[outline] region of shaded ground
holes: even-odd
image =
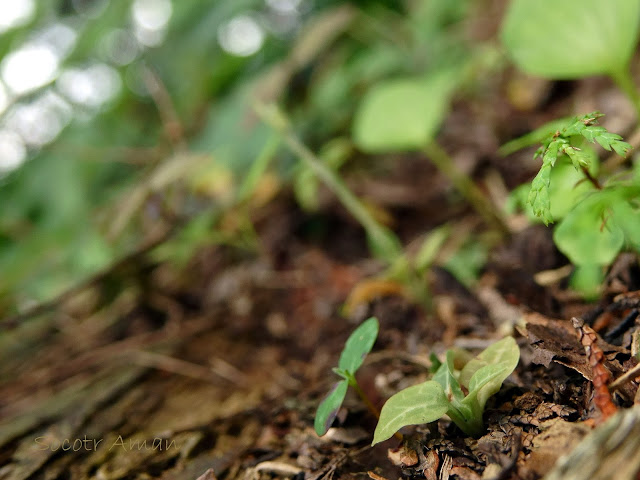
[[[523,227],[522,219],[513,217],[513,238],[495,247],[474,288],[466,288],[445,269],[446,248],[428,275],[434,309],[425,312],[392,288],[363,290],[346,318],[339,314],[353,289],[382,270],[380,265],[370,260],[362,231],[328,194],[319,214],[303,213],[284,190],[277,198],[254,214],[259,245],[257,252],[228,247],[206,248],[197,253],[186,268],[154,263],[145,252],[97,279],[44,314],[27,318],[1,336],[0,479],[198,479],[327,478],[397,478],[402,475],[432,478],[540,478],[602,418],[601,405],[594,403],[595,365],[603,365],[616,379],[635,366],[627,326],[616,327],[638,304],[639,277],[636,257],[621,257],[609,275],[604,295],[597,304],[586,304],[566,289],[567,261],[555,250],[549,230],[541,226]],[[334,380],[330,370],[352,328],[370,315],[378,316],[381,326],[378,342],[358,376],[363,388],[379,406],[393,393],[427,378],[430,353],[441,354],[452,345],[479,350],[507,333],[515,334],[522,349],[521,363],[485,412],[488,435],[474,441],[445,421],[406,430],[404,446],[396,438],[370,449],[375,421],[350,394],[328,437],[318,438],[312,429],[315,408]],[[383,163],[365,176],[356,169],[346,176],[354,191],[391,214],[395,229],[410,246],[419,234],[450,220],[460,237],[483,234],[484,226],[423,157]],[[491,178],[502,178],[510,189],[531,174],[530,152],[505,160],[495,157],[495,146],[532,126],[516,117],[508,122],[498,103],[492,115],[477,132],[462,127],[473,114],[473,106],[459,105],[445,127],[442,142],[463,168],[491,190]],[[580,315],[608,340],[597,339],[604,356],[593,363],[569,319]],[[633,405],[638,383],[628,381],[612,397],[617,407]]]

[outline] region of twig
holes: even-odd
[[[232,374],[222,369],[212,368],[208,368],[197,364],[158,353],[138,350],[130,353],[133,362],[139,365],[153,368],[208,382],[211,382],[215,375],[239,386],[247,386],[248,384],[242,373],[238,371]]]
[[[640,364],[639,364],[629,370],[624,374],[611,383],[609,387],[611,391],[616,391],[624,385],[636,377],[640,375]]]

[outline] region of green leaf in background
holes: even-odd
[[[528,73],[554,79],[571,79],[600,74],[616,74],[626,69],[637,42],[640,17],[640,0],[610,0],[605,2],[600,0],[513,0],[510,4],[502,26],[501,39],[513,61],[523,70]]]
[[[558,225],[554,232],[554,241],[560,251],[568,257],[574,265],[607,265],[613,261],[623,246],[624,240],[624,233],[620,228],[611,218],[611,205],[620,201],[619,194],[614,190],[601,190],[587,197],[572,210],[567,215]]]
[[[314,424],[315,431],[320,436],[324,435],[328,431],[336,417],[340,407],[345,398],[348,387],[348,381],[345,379],[336,383],[332,389],[324,399],[319,406],[316,413]]]
[[[425,77],[396,79],[378,83],[365,96],[355,116],[353,130],[354,141],[359,148],[366,152],[375,153],[404,150],[416,150],[421,148],[435,136],[448,110],[450,97],[456,84],[456,75],[452,70]]]
[[[360,325],[349,337],[341,354],[339,362],[338,369],[349,373],[353,376],[362,364],[366,355],[370,352],[377,337],[379,329],[379,324],[377,318],[371,317]]]
[[[381,411],[380,418],[375,430],[372,446],[388,439],[396,432],[405,426],[429,423],[437,420],[445,414],[450,406],[441,384],[435,381],[428,381],[421,384],[409,387],[397,393],[387,400]]]
[[[451,234],[451,228],[447,223],[431,231],[424,239],[417,254],[414,259],[414,264],[416,271],[423,274],[436,259],[437,255]]]
[[[487,261],[488,255],[488,246],[484,243],[470,239],[464,243],[446,263],[443,267],[466,287],[471,288],[479,278],[480,273]]]

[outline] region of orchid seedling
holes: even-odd
[[[467,356],[453,350],[447,351],[445,360],[438,368],[432,380],[405,389],[392,396],[384,405],[374,434],[373,445],[388,439],[404,426],[429,423],[437,420],[446,414],[464,433],[474,437],[480,436],[484,430],[482,415],[488,398],[499,391],[503,382],[514,370],[519,360],[519,349],[513,337],[506,337],[492,345],[466,363],[461,370],[457,370],[454,365]]]
[[[314,425],[316,433],[320,436],[326,434],[336,417],[346,395],[349,385],[353,388],[376,417],[379,417],[379,413],[359,386],[355,378],[355,374],[372,348],[378,335],[379,325],[377,318],[371,317],[360,325],[350,336],[346,342],[340,357],[338,367],[332,370],[343,379],[337,382],[319,406],[316,413]]]

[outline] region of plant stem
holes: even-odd
[[[434,141],[427,144],[423,149],[424,153],[428,156],[430,160],[443,175],[449,179],[453,185],[458,191],[484,219],[487,223],[498,231],[502,236],[509,237],[510,231],[502,215],[484,194],[473,182],[470,178],[456,167],[451,157]]]
[[[253,193],[260,179],[268,167],[276,152],[280,144],[280,137],[274,132],[268,139],[265,145],[258,156],[253,163],[240,188],[237,195],[237,203],[243,203],[247,201]]]
[[[582,165],[581,169],[587,180],[598,190],[602,190],[602,186],[598,180],[598,179],[593,176],[589,171],[587,167],[583,166]]]
[[[637,121],[640,120],[640,95],[635,85],[628,66],[626,66],[620,70],[612,72],[610,75],[618,87],[626,94],[633,104],[636,111]]]
[[[373,404],[369,399],[365,393],[361,388],[353,376],[349,380],[349,384],[350,384],[367,407],[374,416],[375,416],[378,421],[380,417],[380,412]]]
[[[360,387],[353,375],[350,375],[348,380],[350,385],[355,391],[370,411],[376,418],[379,422],[380,416],[380,411],[373,404],[365,393]],[[397,431],[394,435],[398,440],[403,440],[403,435]]]
[[[264,122],[279,133],[290,150],[301,158],[308,166],[333,192],[345,207],[365,229],[370,239],[378,249],[377,254],[391,264],[403,254],[402,247],[395,234],[378,222],[371,214],[364,205],[349,189],[340,178],[319,159],[307,146],[303,144],[291,130],[284,114],[274,105],[266,105],[258,102],[254,107],[257,114]]]

